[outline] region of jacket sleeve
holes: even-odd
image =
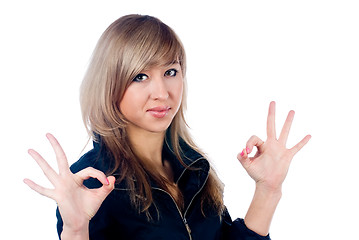
[[[240,218],[239,218],[234,221],[232,221],[232,220],[227,210],[226,210],[223,216],[223,233],[224,231],[223,238],[225,240],[269,240],[271,239],[269,235],[269,234],[266,236],[262,236],[251,230],[246,226],[244,220]]]
[[[56,210],[57,224],[57,232],[60,240],[62,238],[60,237],[63,229],[63,222],[61,216],[59,212],[59,211],[58,207]]]

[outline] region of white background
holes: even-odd
[[[271,100],[277,101],[277,130],[279,131],[289,110],[294,109],[296,113],[288,145],[292,146],[308,133],[312,135],[311,142],[295,157],[284,186],[283,195],[272,224],[271,235],[273,239],[355,239],[359,223],[358,159],[359,112],[358,108],[359,52],[359,4],[355,1],[310,0],[292,1],[116,1],[15,1],[0,2],[0,50],[1,158],[0,239],[56,239],[55,202],[32,192],[22,181],[26,176],[46,186],[50,186],[40,169],[27,153],[27,148],[34,148],[44,155],[56,168],[53,152],[45,137],[46,132],[52,132],[59,140],[66,152],[71,163],[78,159],[87,140],[85,129],[82,124],[78,99],[79,87],[92,51],[99,37],[106,27],[120,16],[131,13],[147,14],[156,16],[173,28],[181,38],[187,51],[189,92],[188,121],[197,142],[211,158],[226,186],[225,201],[233,218],[245,216],[255,186],[236,159],[237,153],[241,151],[249,137],[254,134],[265,139],[265,127],[268,105]]]

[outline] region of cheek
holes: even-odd
[[[121,113],[125,115],[125,117],[129,115],[137,109],[136,105],[140,103],[141,102],[139,98],[140,98],[141,95],[140,94],[136,94],[136,90],[132,88],[131,89],[131,85],[125,92],[121,101],[120,102],[120,109]]]
[[[179,80],[174,82],[171,88],[171,90],[175,100],[181,102],[182,97],[183,93],[183,80],[181,79]]]

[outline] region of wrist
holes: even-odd
[[[258,234],[264,236],[268,235],[269,230],[271,221],[273,217],[275,210],[281,198],[282,194],[281,187],[271,187],[266,184],[256,183],[256,187],[254,195],[251,204],[245,217],[244,221],[247,227]]]
[[[61,234],[61,240],[88,240],[89,238],[88,225],[84,226],[80,228],[75,229],[68,227],[64,225],[63,228],[63,230]]]
[[[281,185],[277,186],[272,186],[264,183],[258,182],[257,181],[255,191],[269,196],[277,196],[281,197],[282,193],[282,187]]]

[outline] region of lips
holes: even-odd
[[[166,116],[171,108],[167,106],[158,106],[147,110],[147,112],[151,114],[154,117],[158,118],[162,118]]]

